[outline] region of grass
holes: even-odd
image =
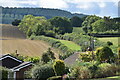
[[[71,41],[64,40],[60,40],[61,44],[62,43],[72,50],[81,50],[81,47],[78,45]]]
[[[120,76],[112,76],[112,77],[101,78],[93,79],[89,79],[92,80],[120,80]]]
[[[118,41],[120,37],[109,37],[105,38],[98,38],[99,40],[105,42],[110,41],[114,44],[112,45],[118,46]]]
[[[120,76],[115,76],[111,77],[106,77],[110,79],[111,78],[113,78],[120,79]]]
[[[49,38],[54,39],[61,42],[63,44],[69,48],[69,49],[77,51],[82,49],[81,48],[78,44],[77,44],[71,41],[65,40],[61,40],[49,37]]]

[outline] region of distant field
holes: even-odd
[[[98,38],[99,40],[105,42],[110,41],[114,44],[112,45],[118,46],[118,42],[120,41],[118,41],[120,37],[109,37],[105,38]]]
[[[0,31],[2,31],[2,36],[0,36],[0,45],[2,45],[2,49],[0,49],[0,53],[2,50],[2,54],[13,53],[16,51],[14,50],[18,50],[18,53],[22,55],[29,56],[40,56],[44,53],[43,52],[47,51],[47,49],[51,46],[46,43],[47,42],[42,41],[32,40],[26,39],[25,34],[19,30],[16,26],[14,26],[7,24],[3,24],[1,25],[0,26],[1,27],[3,28],[0,28]],[[55,49],[52,49],[52,51],[56,54],[54,55],[58,56],[58,53],[59,51]]]
[[[60,42],[67,46],[69,48],[73,50],[81,50],[81,47],[73,42],[71,41],[64,40],[60,40]]]

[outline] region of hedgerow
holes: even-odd
[[[47,42],[51,45],[49,46],[60,49],[63,53],[64,54],[58,54],[60,55],[59,58],[64,60],[64,59],[68,57],[74,53],[74,51],[70,49],[66,46],[56,39],[48,37],[42,36],[31,36],[30,39],[33,40],[42,40]]]

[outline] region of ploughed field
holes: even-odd
[[[9,24],[0,24],[0,32],[2,32],[2,36],[0,33],[0,47],[1,45],[0,49],[1,47],[0,52],[1,54],[14,53],[15,53],[16,49],[17,50],[19,54],[27,56],[40,56],[44,53],[43,52],[47,51],[47,50],[50,46],[46,43],[43,41],[32,40],[26,39],[26,38],[25,34],[21,31],[15,26],[13,26]],[[56,54],[58,51],[54,49],[52,49],[56,56],[58,55]]]

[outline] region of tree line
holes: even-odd
[[[73,14],[67,11],[62,10],[58,9],[54,9],[44,8],[29,8],[25,7],[27,8],[23,7],[24,8],[20,7],[16,8],[18,7],[2,7],[2,12],[3,16],[2,14],[3,21],[2,19],[3,22],[1,23],[7,24],[11,24],[12,21],[16,19],[21,19],[25,16],[23,15],[29,15],[30,14],[34,16],[43,16],[47,18],[48,19],[52,18],[53,17],[58,16],[70,18],[74,16],[83,17],[87,15],[81,14]],[[14,17],[12,16],[17,15]]]

